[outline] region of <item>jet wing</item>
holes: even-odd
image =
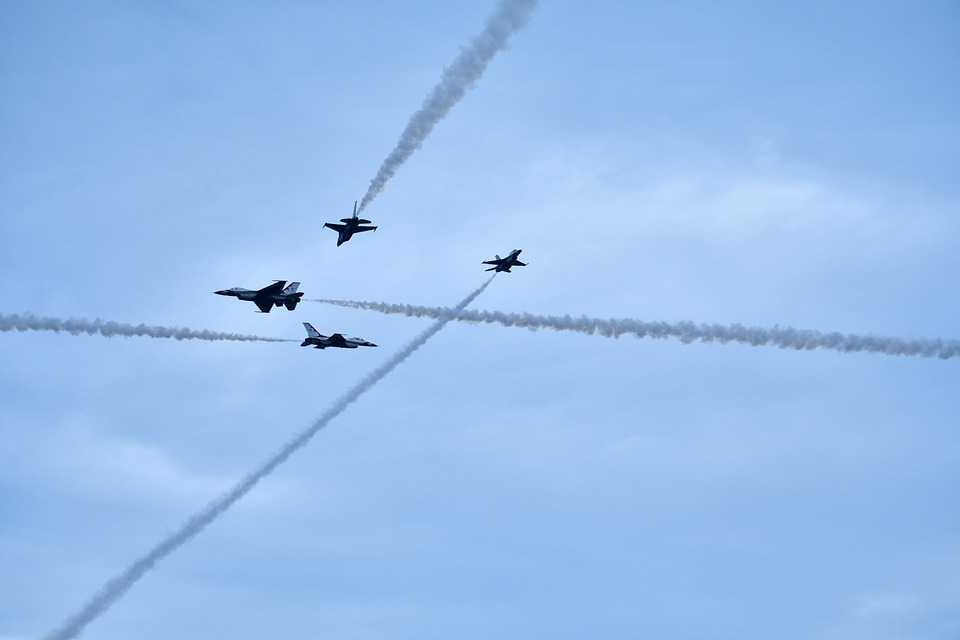
[[[260,295],[268,295],[281,293],[284,288],[286,284],[286,280],[278,280],[272,284],[265,287],[256,292]]]
[[[357,226],[354,231],[355,232],[360,232],[372,230],[376,230],[378,226]]]
[[[343,232],[346,228],[346,224],[325,223],[324,226],[325,227],[332,229],[338,232]]]
[[[527,266],[527,263],[524,263],[519,261],[515,261],[514,264],[516,266]]]
[[[253,300],[257,307],[264,313],[269,313],[273,307],[274,303],[272,299],[267,298],[263,298],[259,296]]]
[[[329,341],[330,346],[335,346],[342,347],[346,345],[346,341],[343,335],[338,333],[335,333],[330,336]]]
[[[495,260],[483,261],[482,264],[500,265],[504,263],[506,261],[503,259],[497,259]]]

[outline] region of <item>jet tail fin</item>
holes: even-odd
[[[355,201],[355,203],[353,213],[353,218],[357,218],[357,211],[358,201]]]
[[[287,295],[291,294],[296,293],[299,287],[300,282],[291,282],[287,287],[282,290],[282,294],[286,294]]]
[[[322,335],[309,323],[303,321],[303,325],[309,337],[313,337],[316,338]]]

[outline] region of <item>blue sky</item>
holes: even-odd
[[[894,336],[955,338],[960,264],[960,7],[932,2],[541,3],[532,20],[365,212],[381,228],[342,245],[321,224],[347,215],[442,70],[482,26],[494,3],[6,3],[0,16],[0,262],[7,312],[90,318],[302,338],[301,322],[375,341],[379,349],[313,351],[290,344],[205,343],[28,333],[0,335],[0,639],[20,640],[48,633],[113,576],[316,418],[338,396],[427,326],[427,321],[304,303],[294,312],[253,313],[253,305],[212,295],[212,290],[299,279],[307,297],[453,305],[485,280],[480,261],[521,247],[531,266],[498,277],[474,306],[507,311],[796,327]],[[954,638],[960,633],[960,517],[956,508],[960,371],[956,361],[649,340],[453,324],[442,331],[220,520],[160,565],[86,632],[96,638],[782,637],[796,640]]]

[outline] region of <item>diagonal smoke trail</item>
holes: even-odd
[[[443,71],[441,79],[424,100],[419,110],[411,117],[396,146],[383,162],[359,205],[359,213],[382,191],[387,182],[410,156],[421,146],[432,130],[463,97],[468,89],[473,87],[495,55],[509,46],[508,41],[511,35],[526,25],[532,11],[536,8],[537,0],[501,0],[487,22],[483,31],[473,39],[469,45],[462,48],[455,60]]]
[[[298,450],[306,445],[320,430],[424,344],[486,289],[493,279],[491,278],[457,305],[439,316],[437,321],[342,396],[310,426],[295,437],[237,484],[190,518],[174,533],[161,542],[117,576],[106,583],[82,609],[70,617],[57,629],[47,636],[45,640],[64,640],[78,636],[88,624],[97,618],[116,602],[142,577],[162,559],[189,541],[225,512]]]
[[[864,351],[892,355],[931,357],[948,359],[960,356],[960,341],[936,339],[908,339],[816,331],[776,326],[772,328],[748,327],[741,325],[698,324],[688,321],[672,323],[664,322],[647,322],[629,319],[599,319],[586,317],[550,316],[471,310],[459,314],[455,320],[476,323],[494,323],[506,326],[578,332],[616,338],[624,334],[632,334],[639,338],[676,338],[686,344],[699,340],[705,342],[738,342],[755,346],[770,345],[798,350],[829,349],[847,353]],[[368,302],[320,299],[311,301],[352,308],[377,311],[388,314],[401,314],[413,317],[441,317],[448,311],[444,308]]]
[[[180,340],[233,341],[256,342],[296,342],[296,340],[203,330],[198,330],[143,325],[133,325],[98,319],[63,320],[58,318],[37,316],[31,313],[6,315],[0,313],[0,332],[19,331],[42,331],[65,332],[75,335],[83,333],[108,337],[121,336],[125,337],[142,336],[154,338],[169,338]]]

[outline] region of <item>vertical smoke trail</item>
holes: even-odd
[[[76,335],[83,333],[108,337],[121,336],[125,337],[142,336],[154,338],[170,338],[178,340],[191,340],[222,341],[295,342],[295,340],[202,330],[198,331],[189,329],[127,324],[101,320],[74,319],[66,320],[49,317],[39,317],[29,313],[8,315],[0,313],[0,332],[21,331],[44,331],[67,332]]]
[[[660,322],[647,322],[629,319],[602,319],[565,316],[561,317],[471,310],[458,315],[457,321],[477,323],[496,323],[505,326],[596,334],[616,338],[624,334],[632,334],[639,338],[676,338],[686,344],[699,340],[706,342],[738,342],[754,346],[769,345],[800,350],[829,349],[847,353],[864,351],[892,355],[931,357],[948,359],[960,356],[960,341],[936,339],[911,339],[832,333],[776,326],[772,328],[748,327],[741,325],[698,324],[688,321],[674,323]],[[441,317],[448,311],[444,308],[380,303],[321,299],[312,301],[340,306],[417,317]]]
[[[429,135],[432,130],[463,97],[468,89],[473,87],[495,55],[507,47],[510,36],[527,24],[530,14],[536,6],[536,0],[501,0],[488,20],[482,33],[475,37],[468,46],[463,47],[453,63],[443,71],[440,81],[426,97],[420,109],[411,117],[396,146],[384,161],[370,185],[359,206],[359,212],[363,212],[366,207],[383,189],[386,183]]]
[[[494,278],[490,279],[441,317],[426,330],[405,346],[378,368],[369,374],[342,396],[309,427],[294,438],[231,489],[216,499],[190,518],[174,533],[162,541],[120,574],[106,583],[82,609],[70,617],[57,629],[47,636],[46,640],[64,640],[78,636],[88,624],[97,618],[116,602],[142,577],[160,561],[198,534],[250,491],[261,480],[270,474],[294,453],[305,445],[326,425],[424,344],[486,289]]]

